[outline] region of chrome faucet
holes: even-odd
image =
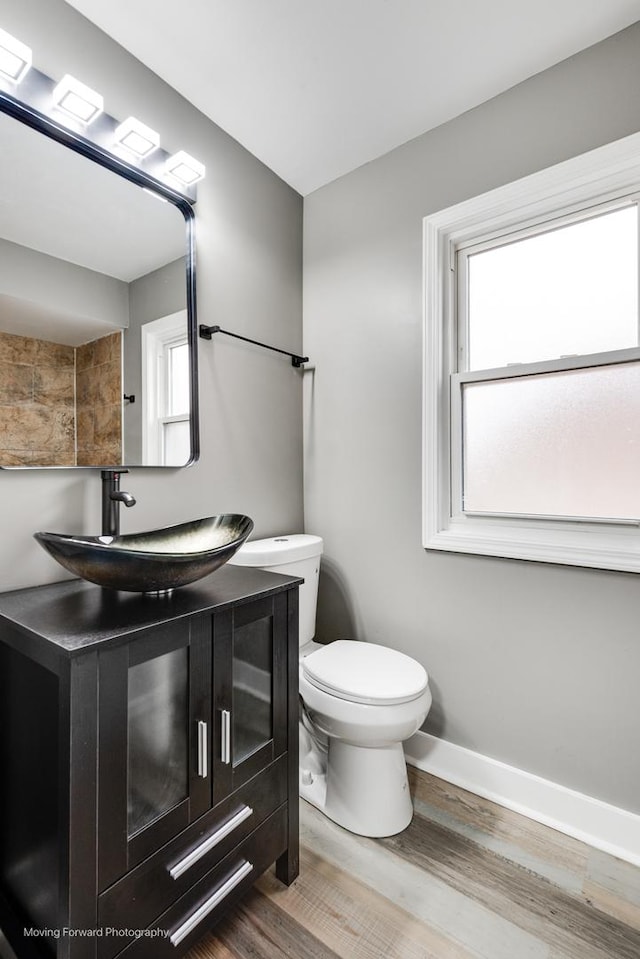
[[[101,471],[102,485],[102,535],[118,536],[120,531],[119,505],[122,501],[127,508],[135,505],[136,500],[130,493],[120,490],[120,475],[129,471],[126,469]]]

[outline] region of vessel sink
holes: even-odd
[[[192,583],[216,570],[230,559],[247,538],[253,529],[253,522],[249,517],[239,514],[221,514],[170,527],[132,534],[113,536],[81,536],[42,532],[34,533],[35,538],[56,561],[77,576],[103,587],[132,592],[162,592]]]

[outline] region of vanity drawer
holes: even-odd
[[[168,959],[182,955],[206,930],[210,928],[236,903],[255,881],[287,848],[287,808],[286,803],[260,826],[149,927],[154,938],[141,936],[130,944],[120,955],[120,959]]]
[[[98,902],[98,927],[104,929],[144,929],[206,874],[287,799],[287,764],[285,755],[221,802],[175,838],[100,895]],[[111,959],[128,940],[106,932],[99,940],[99,959]]]

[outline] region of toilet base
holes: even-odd
[[[300,795],[332,820],[350,831],[359,835],[378,838],[393,835],[402,831],[410,824],[413,814],[413,806],[409,790],[404,752],[401,743],[378,747],[356,746],[340,740],[329,739],[326,765],[322,772],[306,769],[302,764],[300,772]]]

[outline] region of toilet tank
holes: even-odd
[[[307,534],[292,534],[265,539],[246,542],[228,562],[232,565],[255,567],[280,574],[300,577],[304,579],[299,591],[299,645],[303,646],[314,638],[320,561],[323,550],[323,541],[321,537]]]

